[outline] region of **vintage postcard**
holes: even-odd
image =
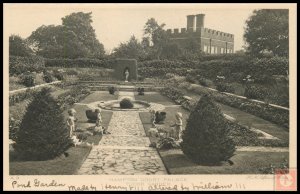
[[[297,139],[296,61],[297,39],[296,4],[206,4],[202,3],[186,4],[74,4],[55,4],[5,3],[4,8],[4,50],[4,144],[3,189],[11,191],[47,190],[60,191],[176,191],[228,190],[297,191],[297,165],[296,161]]]

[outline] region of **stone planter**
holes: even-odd
[[[86,110],[86,117],[87,117],[89,121],[91,121],[95,122],[97,118],[97,113],[95,111],[91,110]]]

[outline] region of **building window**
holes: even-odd
[[[217,53],[217,47],[215,47],[214,52],[216,55]]]
[[[205,44],[204,46],[204,52],[207,53],[208,49],[208,48]]]
[[[224,49],[222,47],[221,50],[221,54],[224,53]]]

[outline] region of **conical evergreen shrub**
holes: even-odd
[[[20,125],[20,127],[17,133],[17,138],[15,150],[22,159],[33,160],[45,160],[54,158],[60,155],[68,149],[72,144],[63,114],[61,109],[56,100],[52,97],[50,93],[50,89],[44,88],[39,92],[35,95],[32,101],[28,106],[26,112]]]
[[[188,118],[186,128],[183,132],[181,145],[183,153],[189,158],[196,163],[200,164],[204,164],[211,165],[218,164],[222,161],[226,161],[233,156],[235,150],[235,146],[233,141],[229,136],[229,130],[228,121],[226,121],[219,107],[206,95],[200,99],[195,108]]]

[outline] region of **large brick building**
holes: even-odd
[[[219,54],[234,53],[234,35],[227,33],[211,29],[204,28],[204,20],[205,14],[199,14],[197,15],[187,15],[187,27],[180,30],[180,32],[178,28],[173,29],[168,29],[167,31],[169,34],[171,40],[175,42],[184,47],[190,41],[196,41],[200,45],[201,51],[210,54]]]

